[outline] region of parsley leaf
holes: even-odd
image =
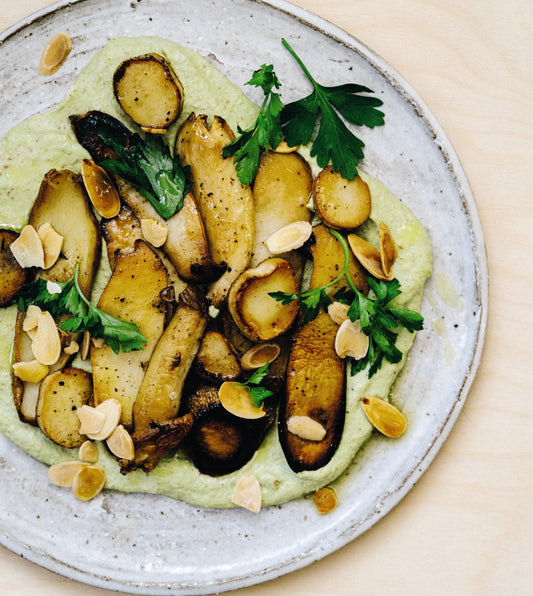
[[[305,145],[310,142],[317,125],[318,129],[312,141],[311,156],[316,157],[318,165],[323,168],[331,162],[333,169],[347,179],[352,180],[357,174],[357,165],[363,158],[364,143],[349,130],[341,116],[353,125],[372,127],[384,125],[384,113],[376,109],[384,103],[380,100],[360,93],[374,93],[370,88],[355,84],[347,84],[331,87],[320,85],[313,77],[287,41],[283,39],[282,43],[295,59],[313,86],[313,91],[309,96],[284,106],[281,117],[283,135],[288,145]]]
[[[403,326],[410,332],[422,330],[424,318],[417,312],[407,309],[390,306],[391,301],[401,294],[400,284],[397,279],[387,282],[368,277],[368,284],[373,293],[373,297],[366,296],[358,290],[349,274],[349,248],[345,239],[336,230],[330,230],[331,234],[341,243],[344,254],[344,264],[341,272],[330,284],[295,294],[280,292],[273,292],[268,295],[286,305],[294,300],[299,300],[303,315],[302,326],[317,317],[321,306],[325,310],[332,301],[326,293],[327,289],[344,277],[348,285],[338,290],[334,295],[334,299],[349,305],[348,316],[352,321],[360,320],[361,329],[369,338],[369,348],[366,356],[358,361],[351,359],[351,374],[353,375],[369,366],[368,377],[372,377],[381,367],[384,359],[394,364],[401,360],[402,352],[395,346],[398,334],[396,330]]]
[[[116,153],[116,158],[108,158],[98,162],[105,170],[122,178],[134,186],[152,205],[160,216],[167,220],[180,210],[183,204],[183,198],[190,190],[192,185],[189,179],[189,167],[181,167],[178,155],[173,158],[168,147],[159,137],[148,134],[144,140],[137,133],[132,133],[128,138],[128,145],[124,146],[124,137],[103,121],[98,120],[98,136]]]
[[[233,383],[236,385],[246,387],[250,394],[254,406],[258,408],[260,407],[265,399],[273,395],[273,391],[263,386],[262,384],[269,372],[269,362],[266,362],[263,366],[259,368],[250,376],[248,380],[243,383]]]
[[[244,184],[251,184],[255,177],[259,164],[261,150],[268,152],[271,147],[277,147],[282,139],[280,116],[283,106],[278,93],[272,90],[280,88],[280,82],[273,69],[273,65],[263,65],[260,69],[255,71],[252,77],[246,84],[262,88],[265,96],[255,123],[251,128],[244,130],[238,127],[238,137],[224,148],[222,154],[224,158],[234,156],[234,163],[240,181]]]
[[[24,285],[19,292],[18,305],[19,310],[26,311],[29,305],[34,304],[44,308],[53,316],[59,316],[63,314],[69,314],[74,315],[61,323],[60,328],[65,331],[75,333],[87,331],[95,338],[102,338],[112,349],[115,353],[119,353],[120,349],[124,352],[144,349],[146,340],[139,330],[136,324],[119,319],[102,311],[96,307],[84,296],[79,287],[78,276],[78,266],[77,264],[74,273],[71,279],[65,282],[53,282],[61,288],[61,292],[51,294],[48,289],[48,282],[40,277],[35,281]]]

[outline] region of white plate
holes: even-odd
[[[407,369],[394,389],[410,421],[410,430],[399,445],[376,437],[361,454],[339,487],[340,505],[329,516],[317,516],[311,499],[265,509],[257,516],[242,510],[219,511],[198,509],[161,496],[106,494],[84,505],[48,483],[46,468],[0,436],[0,480],[3,495],[0,516],[0,541],[11,550],[47,568],[74,579],[105,588],[143,594],[202,594],[244,587],[293,571],[334,551],[367,530],[403,498],[431,462],[457,418],[475,374],[481,354],[487,315],[487,270],[482,231],[469,185],[448,139],[419,97],[389,65],[342,30],[281,0],[262,1],[246,0],[114,0],[63,1],[9,29],[0,39],[0,79],[3,84],[3,107],[0,113],[0,137],[15,123],[53,106],[63,97],[76,75],[109,37],[153,34],[167,37],[199,51],[241,87],[262,63],[273,63],[293,99],[309,92],[304,79],[279,42],[286,36],[319,81],[328,84],[357,81],[375,90],[384,103],[387,126],[363,133],[367,144],[364,168],[389,186],[415,212],[427,228],[434,248],[434,275],[427,286],[422,309],[427,329],[418,335]],[[72,54],[56,76],[45,79],[37,75],[37,62],[46,40],[59,31],[68,31],[74,40]]]

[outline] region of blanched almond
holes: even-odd
[[[390,271],[386,274],[383,270],[381,262],[381,256],[379,251],[373,246],[362,238],[354,234],[349,234],[347,237],[348,242],[353,253],[364,268],[372,275],[378,279],[388,281],[392,280],[392,275]]]
[[[22,362],[17,362],[13,364],[13,369],[15,376],[25,382],[38,383],[49,373],[49,368],[35,359],[30,361]]]
[[[317,508],[319,514],[325,514],[330,513],[334,509],[335,509],[338,503],[337,495],[333,489],[329,487],[324,487],[317,490],[314,495],[314,501]]]
[[[126,429],[122,425],[118,425],[111,435],[109,437],[106,442],[109,449],[118,459],[132,460],[134,457],[134,444],[131,436]]]
[[[105,418],[104,424],[100,430],[94,433],[84,433],[89,439],[96,440],[105,440],[113,433],[119,422],[121,414],[121,404],[118,400],[111,398],[100,403],[95,409],[99,412],[104,414]]]
[[[64,487],[71,487],[75,476],[80,470],[88,466],[88,463],[81,461],[64,461],[50,466],[48,472],[48,476],[51,482],[57,486]]]
[[[295,415],[290,417],[287,422],[287,431],[305,440],[314,441],[319,441],[323,440],[327,432],[325,427],[319,422],[308,416]]]
[[[359,320],[354,322],[347,318],[340,326],[337,332],[335,340],[335,349],[337,354],[340,358],[351,357],[357,360],[364,358],[368,352],[369,342],[369,338],[361,329]]]
[[[232,503],[256,513],[260,512],[262,501],[262,496],[261,489],[258,479],[253,475],[247,475],[240,478],[235,487],[232,498]]]
[[[238,417],[248,419],[257,419],[265,416],[267,412],[262,408],[257,408],[253,403],[250,393],[247,388],[230,381],[226,381],[219,387],[219,398],[222,405],[226,410]]]
[[[88,405],[84,404],[77,411],[78,417],[80,421],[80,426],[79,433],[83,435],[93,435],[101,431],[104,425],[106,418],[106,416],[104,412]]]
[[[166,241],[168,233],[168,227],[163,223],[151,218],[143,218],[141,221],[141,230],[144,238],[154,247],[161,247]]]
[[[29,305],[26,311],[26,314],[23,323],[23,330],[27,332],[37,329],[38,322],[39,320],[39,316],[42,312],[40,308],[36,305]]]
[[[40,74],[47,76],[56,72],[65,61],[71,51],[72,45],[70,36],[66,33],[58,33],[49,41],[42,54],[40,59],[39,70]]]
[[[114,217],[119,213],[121,206],[120,197],[113,181],[107,172],[101,167],[88,159],[83,159],[81,167],[82,178],[86,190],[90,200],[97,212],[104,218],[108,219]]]
[[[61,286],[56,282],[54,282],[50,280],[49,279],[46,283],[47,291],[51,294],[59,294],[63,291],[62,290]]]
[[[269,362],[273,362],[279,355],[281,350],[279,345],[275,343],[265,343],[261,344],[257,344],[250,348],[241,358],[240,362],[243,370],[253,370],[259,368]]]
[[[98,449],[93,441],[87,440],[80,446],[79,450],[79,454],[80,460],[90,463],[96,463],[99,458],[99,453]]]
[[[75,497],[80,500],[87,501],[97,496],[101,491],[105,484],[105,473],[103,469],[97,466],[88,465],[81,468],[74,477],[72,485],[72,490]]]
[[[272,255],[278,255],[299,248],[310,238],[312,231],[312,227],[310,223],[306,221],[296,221],[278,230],[265,240],[265,244]]]
[[[396,438],[402,435],[405,431],[407,427],[407,421],[403,414],[394,406],[385,400],[375,397],[365,397],[361,399],[362,407],[367,417],[375,428],[387,437]]]
[[[384,222],[380,222],[379,227],[379,236],[380,256],[382,269],[385,275],[392,278],[392,267],[397,256],[397,252],[395,244],[391,235],[387,227]]]
[[[43,364],[50,366],[57,362],[61,353],[61,341],[59,332],[55,322],[51,314],[47,311],[42,311],[39,316],[37,330],[33,339],[31,347],[33,353],[36,359]]]
[[[44,268],[44,249],[40,238],[34,227],[30,225],[26,225],[21,232],[18,238],[11,243],[10,250],[20,266],[24,268],[35,267]]]
[[[44,252],[44,269],[48,269],[54,265],[59,257],[60,256],[63,244],[63,236],[56,232],[50,223],[46,222],[40,226],[37,232],[41,240]]]
[[[78,352],[80,348],[78,343],[74,340],[72,340],[63,350],[65,354],[70,355],[74,354]]]
[[[339,325],[341,325],[344,321],[348,319],[348,315],[349,305],[336,301],[329,305],[327,311],[330,317],[333,321]]]

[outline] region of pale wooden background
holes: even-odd
[[[524,0],[292,0],[296,4],[344,28],[390,62],[422,96],[445,129],[462,162],[473,189],[485,233],[490,269],[490,310],[486,345],[479,373],[461,415],[447,442],[418,484],[396,508],[366,534],[334,554],[302,570],[263,585],[239,591],[239,596],[266,596],[284,594],[312,596],[381,595],[522,595],[533,593],[533,390],[533,351],[531,301],[532,284],[533,140],[533,2]],[[80,592],[89,596],[102,596],[111,592],[82,586],[33,565],[0,547],[0,594],[62,596]],[[52,3],[48,0],[0,0],[0,30],[26,15]]]

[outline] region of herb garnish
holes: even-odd
[[[261,69],[254,71],[252,78],[246,84],[258,87],[262,87],[265,97],[259,113],[255,123],[251,128],[244,130],[238,127],[237,131],[240,136],[223,148],[222,156],[226,158],[234,155],[234,162],[239,178],[243,184],[252,184],[258,168],[261,150],[268,152],[270,148],[276,148],[282,140],[282,134],[280,116],[283,106],[278,93],[272,90],[280,88],[280,83],[273,69],[273,65],[263,65]]]
[[[236,385],[244,387],[249,391],[254,406],[260,408],[265,399],[273,395],[273,391],[261,385],[265,379],[269,372],[269,362],[267,362],[259,368],[250,376],[248,380],[243,383],[233,383]]]
[[[360,94],[373,93],[372,89],[356,84],[347,84],[331,87],[318,84],[303,63],[285,39],[281,39],[284,47],[289,51],[313,86],[313,91],[309,96],[283,106],[278,93],[272,90],[280,88],[281,84],[273,69],[273,65],[263,65],[246,84],[262,87],[265,97],[255,124],[247,130],[238,129],[239,136],[224,148],[222,154],[224,158],[234,155],[234,160],[239,179],[244,184],[252,184],[259,165],[261,149],[267,152],[272,148],[276,148],[283,138],[289,146],[307,145],[312,139],[311,156],[316,157],[318,165],[323,168],[331,162],[333,169],[347,179],[352,180],[357,174],[357,165],[364,157],[363,149],[364,143],[349,130],[343,119],[355,125],[372,128],[384,124],[384,113],[376,109],[384,103],[376,98]]]
[[[344,264],[341,272],[331,283],[296,294],[281,292],[273,292],[268,295],[286,305],[294,300],[300,300],[303,316],[302,325],[316,318],[321,307],[326,310],[332,300],[325,291],[344,277],[349,287],[342,288],[334,294],[334,299],[349,305],[348,316],[352,321],[360,320],[361,329],[369,338],[369,348],[366,357],[358,361],[352,359],[350,372],[353,375],[370,365],[368,375],[370,379],[381,367],[384,359],[394,364],[401,360],[403,354],[395,345],[398,334],[394,330],[403,326],[410,332],[423,329],[423,317],[417,312],[407,309],[391,306],[390,302],[401,294],[400,284],[397,279],[387,282],[368,277],[368,283],[375,297],[368,297],[357,289],[349,273],[349,248],[345,239],[336,230],[330,230],[331,234],[341,243],[344,253]]]
[[[112,349],[115,353],[119,353],[120,349],[124,352],[144,349],[145,339],[136,324],[121,320],[98,309],[84,296],[79,286],[78,277],[78,265],[77,263],[72,278],[65,282],[50,282],[41,278],[35,281],[24,285],[19,292],[18,307],[23,312],[32,304],[42,307],[53,316],[68,314],[74,315],[61,323],[60,328],[65,331],[75,333],[87,331],[95,338],[102,338]],[[50,293],[49,288],[49,282],[61,288],[60,292]]]
[[[169,148],[159,137],[148,134],[144,140],[136,133],[132,133],[128,138],[127,147],[124,143],[124,137],[111,127],[99,120],[98,125],[98,136],[116,153],[116,159],[108,158],[97,163],[105,170],[123,178],[135,187],[152,205],[160,216],[167,220],[182,208],[184,196],[190,191],[192,184],[188,179],[189,175],[189,166],[181,167],[178,155],[172,157]]]

